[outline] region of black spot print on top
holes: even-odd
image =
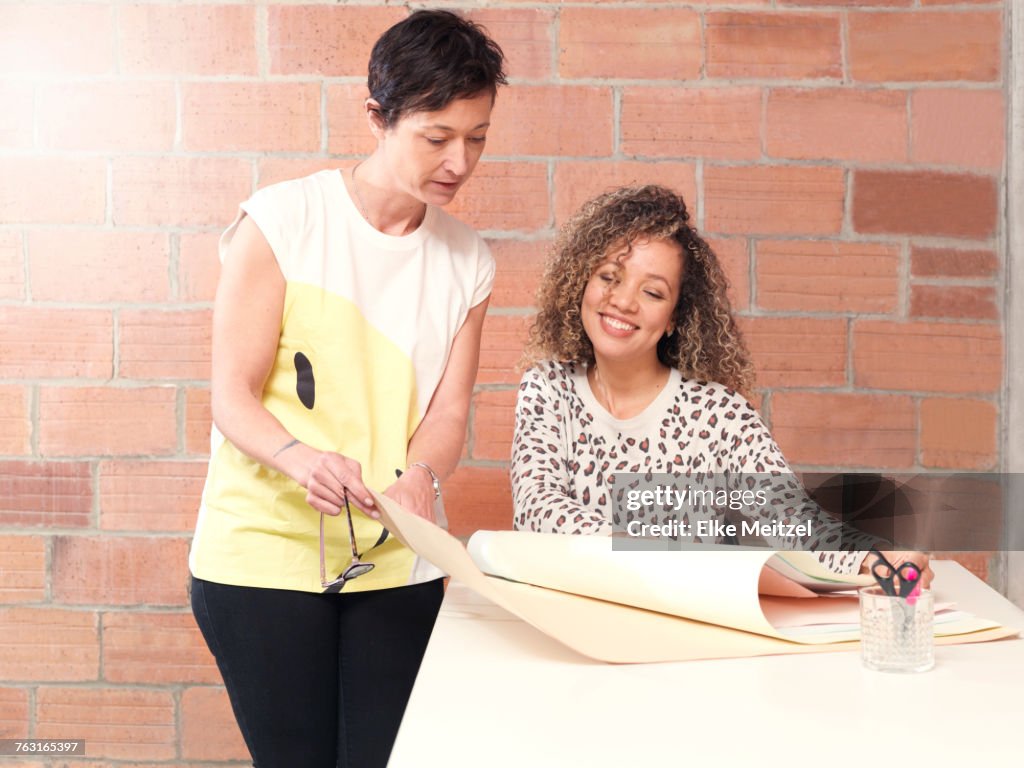
[[[301,352],[297,352],[294,357],[294,362],[297,376],[296,381],[296,389],[297,395],[301,403],[308,409],[313,410],[315,399],[315,381],[312,366],[308,358]]]

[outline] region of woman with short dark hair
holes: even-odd
[[[459,461],[478,362],[481,329],[494,276],[494,262],[481,236],[442,211],[471,175],[483,150],[498,85],[505,83],[502,52],[480,27],[448,11],[418,11],[383,34],[372,51],[365,113],[378,146],[368,158],[344,170],[330,170],[263,188],[247,201],[220,241],[223,268],[214,310],[211,461],[190,558],[193,611],[224,679],[242,733],[258,768],[368,768],[385,766],[442,598],[442,573],[403,546],[382,527],[368,489],[376,489],[427,520],[440,513],[440,486]]]

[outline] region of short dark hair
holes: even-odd
[[[420,9],[387,30],[374,45],[369,62],[368,85],[370,96],[380,104],[378,112],[385,126],[390,128],[404,115],[417,111],[438,111],[456,99],[473,97],[486,91],[495,96],[498,85],[508,83],[503,69],[504,55],[499,45],[489,37],[482,27],[449,11]]]

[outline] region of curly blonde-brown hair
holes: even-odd
[[[682,197],[659,185],[618,188],[588,201],[562,227],[552,247],[537,295],[538,312],[530,329],[523,364],[528,366],[542,359],[593,364],[595,351],[583,327],[580,310],[584,291],[595,269],[616,249],[629,249],[638,239],[673,240],[681,246],[685,260],[682,283],[671,323],[677,332],[661,338],[657,348],[659,360],[668,367],[678,369],[689,378],[716,381],[747,395],[753,390],[754,374],[750,357],[732,313],[727,295],[728,281],[714,252],[689,224],[690,215]]]

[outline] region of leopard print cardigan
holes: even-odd
[[[616,472],[652,474],[665,472],[676,478],[711,475],[739,477],[770,485],[770,505],[744,507],[743,515],[757,514],[760,523],[815,521],[811,536],[766,541],[777,548],[808,548],[819,551],[819,560],[835,573],[855,573],[875,540],[844,528],[819,508],[795,477],[756,409],[740,394],[720,384],[686,379],[674,369],[664,389],[644,411],[631,419],[616,419],[595,400],[583,365],[545,361],[528,370],[522,378],[517,399],[511,470],[515,529],[545,532],[609,535],[625,525],[612,505],[612,483]],[[634,514],[641,520],[647,512],[640,510]],[[657,515],[645,522],[658,523]]]

